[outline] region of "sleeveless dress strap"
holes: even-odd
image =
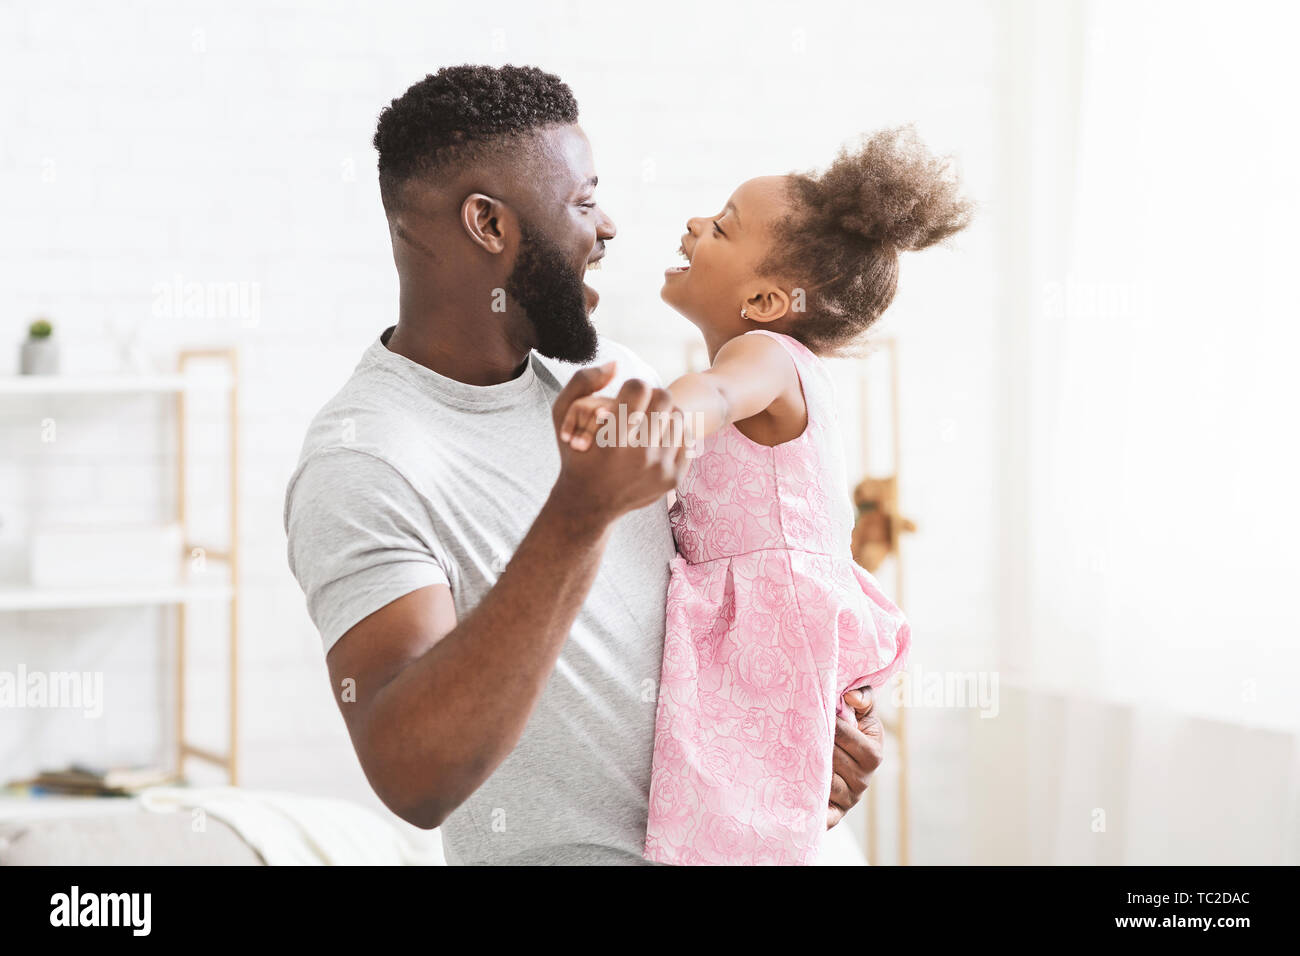
[[[831,378],[830,373],[821,358],[792,336],[763,329],[749,330],[743,335],[759,335],[773,339],[785,349],[794,362],[804,393],[806,401],[815,401],[808,391],[810,377],[817,382],[816,388],[820,394],[830,387]],[[820,396],[816,401],[820,406],[821,402]]]
[[[763,329],[756,329],[743,333],[745,335],[758,335],[768,337],[776,341],[789,352],[799,365],[807,357],[817,357],[809,349],[796,339],[786,334]]]

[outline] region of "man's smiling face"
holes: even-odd
[[[582,280],[586,271],[604,258],[606,241],[616,236],[615,225],[595,201],[596,176],[590,143],[578,124],[552,126],[534,133],[531,148],[536,161],[521,165],[520,175],[527,179],[516,184],[515,194],[521,234],[518,251],[506,287],[507,294],[522,307],[536,337],[532,346],[544,355],[570,362],[587,362],[596,355],[597,337],[588,315],[597,306],[599,295]]]

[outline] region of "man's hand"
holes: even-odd
[[[883,728],[879,719],[872,714],[874,703],[871,689],[867,687],[847,692],[844,696],[845,703],[855,712],[856,723],[837,716],[832,768],[833,772],[827,818],[827,829],[834,827],[861,798],[867,788],[871,774],[877,769],[883,758]]]
[[[629,432],[639,428],[641,435],[649,434],[644,423],[658,423],[661,430],[658,441],[639,440],[616,443],[606,447],[599,444],[580,451],[571,448],[565,434],[570,406],[590,396],[613,380],[614,362],[603,366],[578,370],[553,405],[553,419],[560,448],[561,472],[552,493],[551,500],[568,511],[572,520],[583,520],[603,527],[625,513],[658,501],[676,485],[687,464],[683,430],[678,428],[675,435],[666,435],[673,430],[663,427],[675,413],[670,393],[634,378],[625,381],[611,407],[625,406]]]

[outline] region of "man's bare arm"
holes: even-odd
[[[426,586],[391,603],[354,626],[333,647],[326,659],[336,695],[346,686],[354,688],[355,701],[339,703],[370,784],[389,808],[416,826],[436,827],[483,782],[517,744],[593,580],[606,543],[608,527],[574,521],[561,504],[548,502],[494,588],[462,622],[457,622],[450,592],[446,585]]]
[[[628,511],[656,502],[673,486],[685,460],[679,449],[656,447],[614,447],[576,454],[561,446],[561,477],[500,579],[474,610],[459,622],[445,584],[414,591],[370,615],[342,636],[326,658],[336,694],[351,678],[355,701],[339,700],[355,748],[372,787],[389,808],[416,826],[436,827],[486,779],[518,743],[595,576],[614,520]],[[556,402],[557,423],[571,400],[602,387],[613,374],[612,369],[580,371]],[[618,396],[632,408],[664,412],[671,405],[667,393],[631,380]]]

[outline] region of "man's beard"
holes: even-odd
[[[575,271],[557,245],[539,235],[525,229],[516,262],[505,286],[506,294],[521,306],[535,333],[535,348],[541,355],[573,363],[587,363],[596,356],[598,345],[597,334],[587,315],[583,277]]]

